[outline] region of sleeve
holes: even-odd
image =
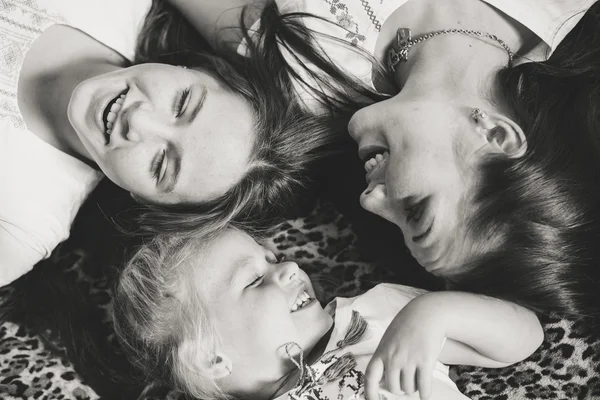
[[[384,283],[378,285],[364,294],[355,298],[353,308],[358,311],[370,321],[376,321],[380,326],[387,327],[399,312],[413,299],[421,294],[426,293],[425,290],[402,285]]]

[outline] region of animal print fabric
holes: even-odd
[[[27,316],[20,315],[20,322],[4,322],[0,327],[0,397],[4,399],[140,399],[144,400],[183,399],[177,393],[150,382],[131,388],[132,381],[117,382],[125,365],[110,327],[110,272],[114,269],[103,257],[107,251],[99,252],[98,240],[86,239],[77,234],[61,247],[46,264],[35,268],[28,283],[31,291],[43,292],[44,288],[62,282],[75,287],[91,306],[81,312],[82,317],[71,321],[72,329],[44,329],[45,326],[60,326],[47,320],[38,325],[28,322]],[[502,369],[487,369],[468,367],[451,367],[451,376],[463,393],[475,400],[510,399],[600,399],[600,341],[580,322],[549,317],[544,320],[546,338],[542,348],[524,362]],[[402,265],[384,267],[375,259],[366,258],[359,250],[360,244],[352,225],[330,205],[322,204],[305,218],[288,221],[279,232],[266,240],[266,244],[298,262],[310,275],[322,301],[326,302],[335,296],[353,296],[365,291],[381,281],[396,282]],[[83,350],[70,345],[71,335],[80,335],[84,333],[91,336],[107,362],[86,358]],[[60,307],[67,299],[57,304],[48,293],[34,305],[31,295],[22,297],[46,315],[56,314],[55,319],[60,319]],[[0,291],[0,299],[11,299],[11,291],[24,289],[17,283]],[[93,223],[94,219],[83,219],[83,226]],[[86,301],[70,299],[78,304]]]

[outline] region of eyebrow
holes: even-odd
[[[234,261],[234,267],[230,276],[229,280],[230,286],[237,285],[237,281],[240,276],[240,272],[246,269],[251,265],[253,258],[252,256],[248,255]]]
[[[207,93],[207,89],[205,86],[201,86],[201,94],[199,99],[195,107],[192,111],[189,118],[189,123],[193,122],[196,117],[200,111],[203,105],[206,98]]]
[[[173,166],[172,170],[168,184],[164,187],[163,192],[167,193],[171,193],[174,189],[177,183],[180,174],[181,166],[181,156],[178,151],[174,151],[175,155],[172,159],[173,161]]]

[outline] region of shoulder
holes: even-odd
[[[338,309],[348,309],[359,312],[369,323],[375,323],[385,326],[413,299],[426,291],[417,288],[401,285],[384,283],[378,285],[361,295],[349,299],[341,298],[337,298]]]

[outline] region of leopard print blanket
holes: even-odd
[[[98,240],[82,240],[83,234],[75,235],[53,254],[52,258],[38,266],[26,277],[0,291],[0,299],[12,299],[4,307],[12,310],[0,328],[0,398],[5,399],[136,399],[176,399],[178,394],[144,381],[135,385],[119,377],[126,368],[111,330],[109,284],[112,269],[107,260],[105,246],[98,252]],[[509,399],[600,399],[600,340],[580,322],[548,317],[544,319],[545,340],[541,348],[525,361],[502,369],[487,369],[468,367],[451,367],[451,376],[461,391],[474,400]],[[265,244],[295,260],[308,272],[322,301],[327,302],[335,296],[354,296],[383,281],[402,283],[409,281],[402,265],[389,266],[359,251],[361,246],[351,224],[330,205],[321,204],[306,218],[288,221],[279,232],[266,240]],[[47,289],[58,282],[76,288],[77,298],[66,297],[62,291]],[[67,303],[80,308],[78,318],[61,315],[61,309]],[[89,356],[89,344],[82,346],[79,340],[84,336],[95,342],[96,356]],[[79,224],[90,227],[89,220]]]

